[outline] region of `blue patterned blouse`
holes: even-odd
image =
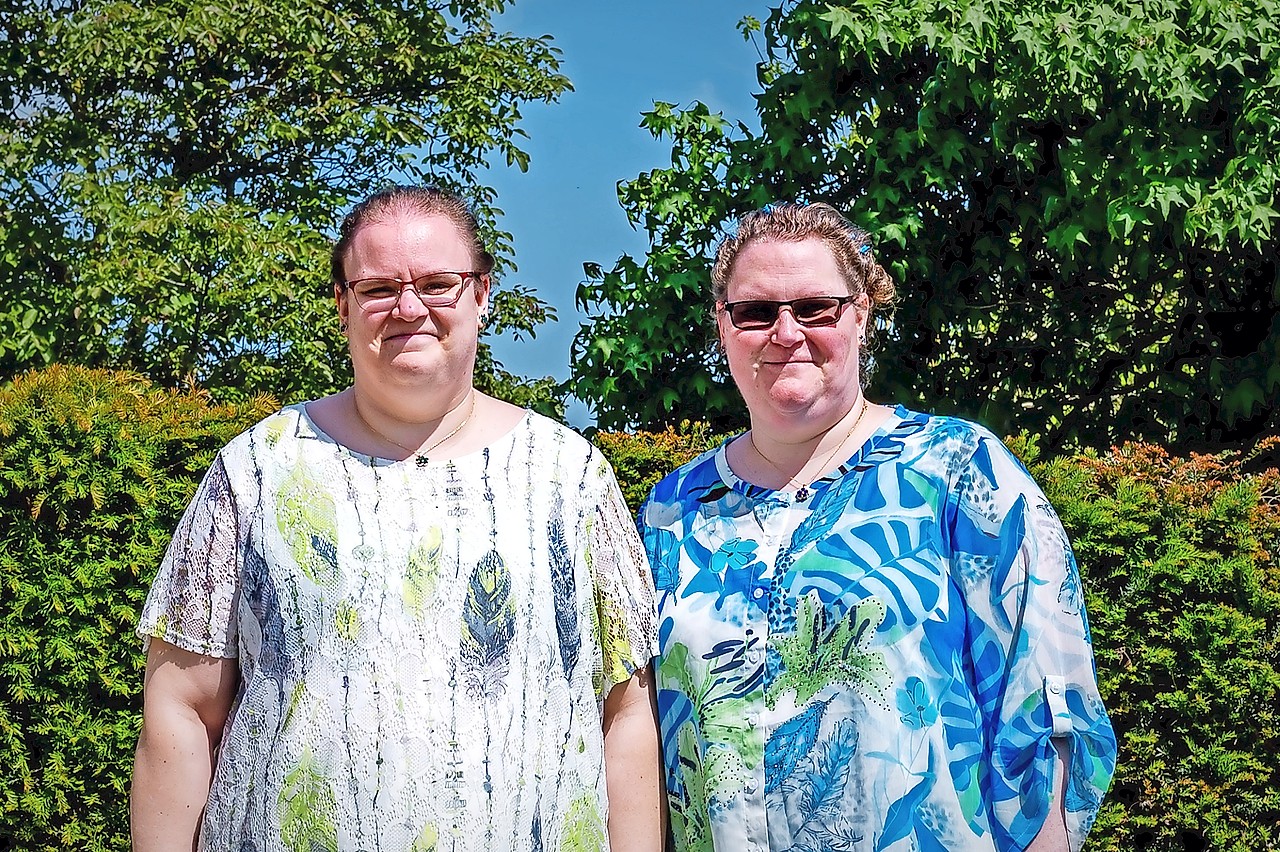
[[[685,465],[657,484],[641,512],[640,527],[653,568],[660,609],[658,695],[672,824],[678,849],[915,850],[1022,850],[1041,828],[1050,804],[1055,753],[1050,738],[1065,737],[1070,756],[1065,808],[1072,850],[1081,848],[1115,768],[1116,741],[1099,694],[1078,572],[1064,531],[1053,510],[1021,464],[988,430],[961,420],[899,409],[839,471],[818,481],[802,501],[795,492],[767,490],[739,479],[727,466],[724,446]]]

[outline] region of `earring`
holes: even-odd
[[[340,325],[339,327],[340,333],[345,334],[348,328],[346,321],[340,321]]]

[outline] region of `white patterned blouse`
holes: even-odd
[[[601,708],[608,689],[648,663],[655,650],[654,599],[648,565],[610,467],[594,447],[567,428],[529,412],[510,433],[473,455],[423,466],[357,454],[332,441],[297,404],[267,418],[232,441],[218,454],[175,533],[144,607],[138,632],[208,656],[238,659],[241,683],[221,744],[201,834],[201,850],[465,850],[608,849]]]

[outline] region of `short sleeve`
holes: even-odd
[[[628,679],[639,669],[647,665],[656,653],[656,612],[652,577],[634,521],[607,462],[600,458],[595,511],[588,514],[587,557],[594,583],[597,642],[603,653],[602,671],[597,672],[596,688],[601,700],[613,686]]]
[[[1060,520],[1025,468],[993,435],[979,431],[968,463],[960,466],[950,496],[947,525],[953,570],[965,596],[970,642],[968,651],[992,764],[985,794],[993,816],[998,848],[1023,848],[1039,831],[1048,812],[1056,763],[1051,738],[1062,737],[1069,742],[1070,760],[1066,794],[1067,826],[1072,850],[1080,850],[1114,772],[1117,744],[1097,687],[1094,660],[1078,569]]]
[[[239,594],[241,571],[240,527],[233,490],[220,454],[205,476],[179,523],[145,601],[137,632],[145,640],[157,638],[186,650],[212,657],[237,658],[238,634],[235,615]]]

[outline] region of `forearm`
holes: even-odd
[[[201,819],[209,791],[213,765],[213,744],[205,726],[192,710],[157,713],[144,722],[136,754],[131,802],[131,826],[134,852],[169,852],[175,850],[195,849]]]
[[[1052,742],[1056,751],[1053,786],[1049,811],[1041,829],[1035,838],[1026,848],[1026,852],[1069,852],[1069,841],[1065,820],[1065,793],[1069,759],[1066,739],[1054,738]]]
[[[615,686],[606,702],[604,723],[606,776],[609,805],[608,833],[612,850],[653,852],[662,848],[665,826],[660,754],[655,705],[649,670],[638,671],[629,682]]]

